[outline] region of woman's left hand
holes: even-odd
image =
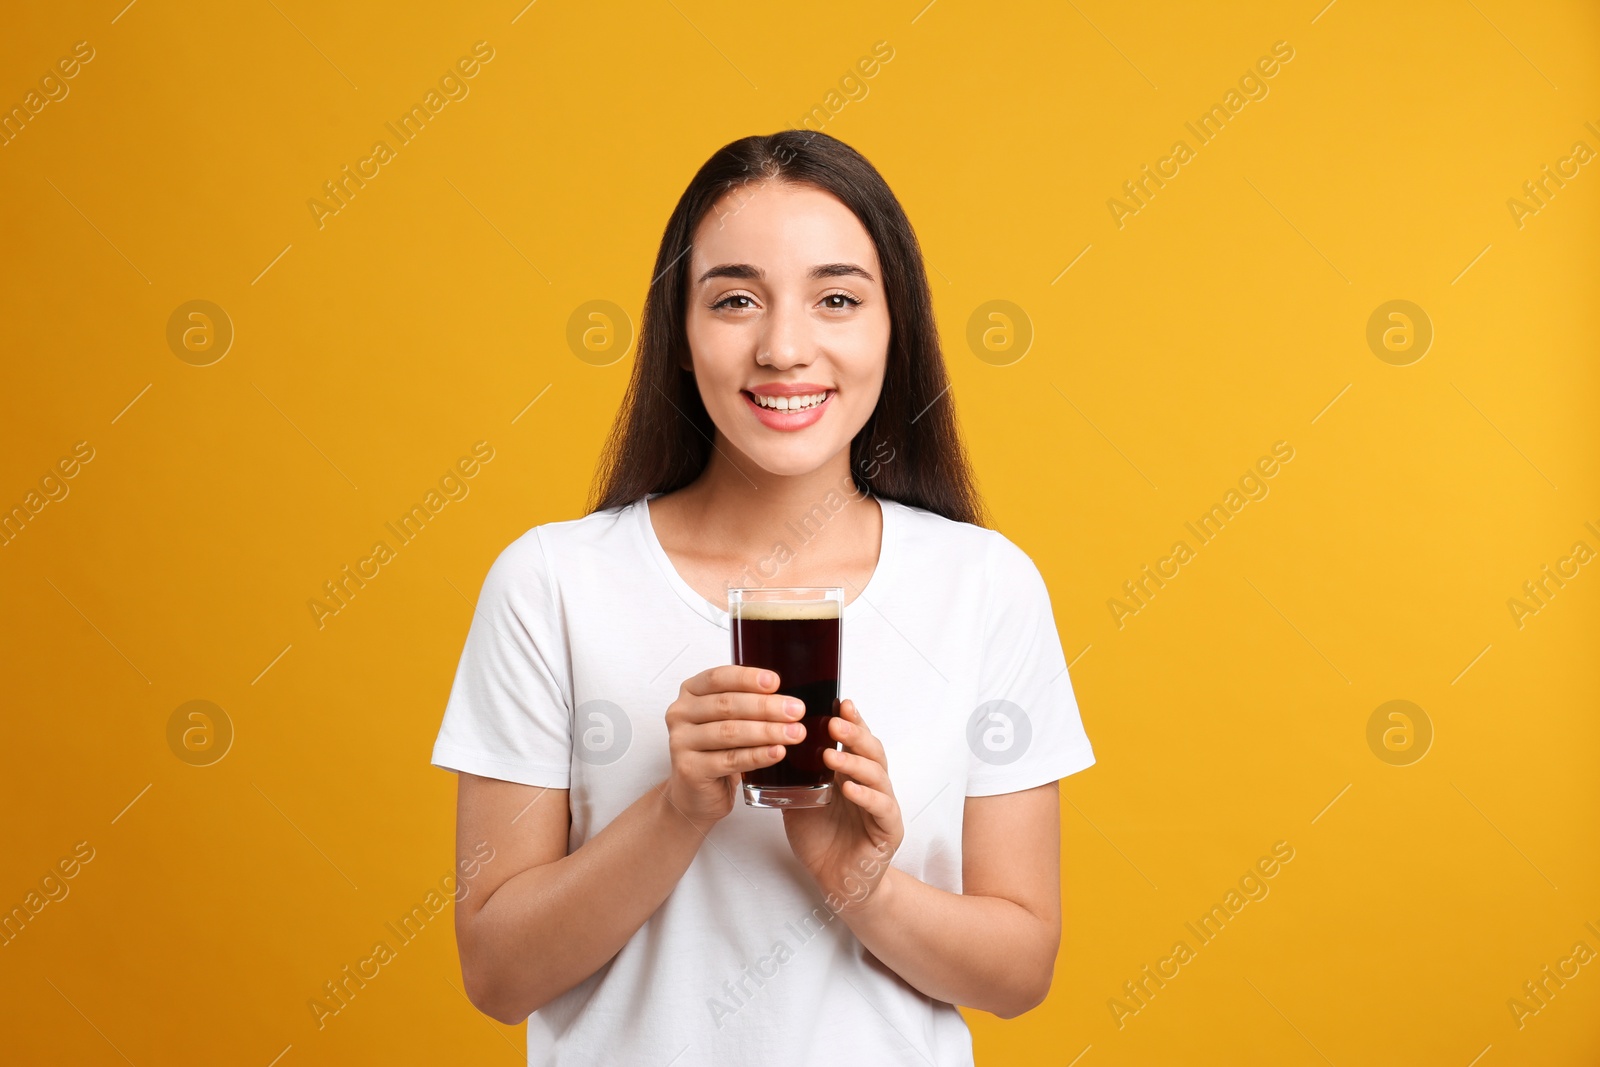
[[[831,738],[844,743],[843,751],[825,749],[823,761],[835,770],[833,799],[824,807],[783,811],[785,832],[794,853],[823,892],[829,908],[836,912],[861,908],[880,884],[904,836],[901,812],[890,783],[883,744],[869,731],[853,701],[843,700],[838,715],[827,720]]]

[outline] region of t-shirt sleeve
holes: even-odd
[[[432,753],[431,763],[440,768],[536,786],[567,789],[570,783],[571,721],[565,631],[557,609],[553,580],[538,529],[533,528],[502,551],[484,579]]]
[[[986,555],[987,593],[985,598],[979,706],[968,719],[969,772],[966,796],[986,796],[1024,790],[1051,782],[1090,767],[1096,760],[1083,727],[1043,577],[1027,554],[1002,535],[994,532]]]

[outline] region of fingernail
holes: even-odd
[[[796,722],[785,726],[785,735],[791,739],[798,740],[804,735],[804,727]]]
[[[797,718],[804,714],[805,706],[802,700],[791,698],[785,701],[784,710],[787,715]]]
[[[760,683],[763,688],[770,688],[776,684],[776,678],[772,671],[763,671],[760,675]]]

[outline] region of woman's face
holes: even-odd
[[[882,387],[890,335],[890,318],[875,245],[857,217],[835,197],[812,186],[768,182],[731,191],[716,204],[698,226],[690,256],[686,329],[693,371],[703,403],[722,437],[752,462],[775,476],[811,474],[846,449],[874,410]]]

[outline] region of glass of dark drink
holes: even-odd
[[[806,808],[823,806],[832,802],[834,771],[823,762],[823,750],[838,747],[829,732],[828,721],[839,713],[842,640],[843,588],[834,587],[793,587],[785,588],[733,588],[728,591],[733,664],[771,669],[779,678],[778,693],[803,700],[806,735],[801,741],[787,746],[785,754],[775,765],[741,773],[745,803],[759,807]]]

